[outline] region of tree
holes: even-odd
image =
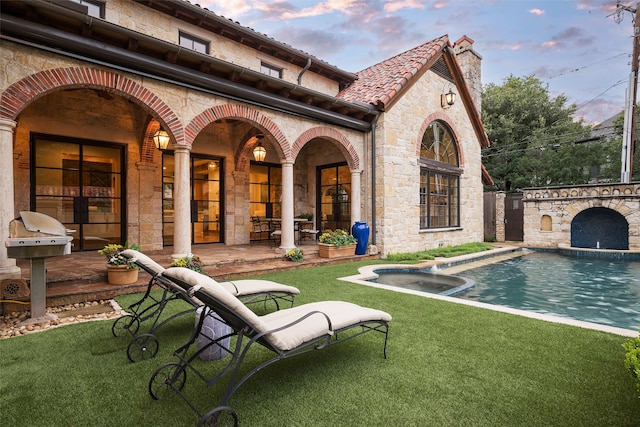
[[[499,190],[514,191],[521,188],[542,186],[583,184],[589,182],[589,170],[602,164],[605,158],[609,158],[610,142],[590,141],[590,128],[579,121],[574,121],[573,117],[577,108],[575,104],[566,106],[567,99],[563,94],[551,99],[547,87],[538,79],[532,76],[518,78],[511,75],[503,81],[503,85],[489,84],[483,89],[482,102],[482,118],[491,146],[483,150],[482,157],[483,163]]]

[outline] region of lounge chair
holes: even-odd
[[[149,384],[149,392],[154,399],[158,400],[175,393],[181,396],[198,415],[200,425],[220,425],[221,419],[237,426],[237,413],[226,404],[242,384],[259,371],[277,361],[316,350],[320,350],[371,331],[377,331],[384,335],[383,354],[385,358],[388,334],[388,323],[392,319],[388,313],[347,302],[329,301],[311,303],[270,313],[260,316],[251,311],[234,296],[209,277],[185,268],[174,267],[166,269],[163,275],[182,288],[185,292],[203,302],[209,314],[216,317],[229,326],[232,332],[220,337],[211,336],[209,344],[194,351],[189,350],[202,334],[203,316],[189,341],[174,352],[179,362],[170,362],[158,368],[151,377]],[[206,412],[199,411],[183,392],[187,369],[191,370],[209,386],[228,377],[223,395],[217,406]],[[218,345],[227,353],[224,359],[214,362],[217,374],[209,378],[196,367],[202,364],[192,364],[202,351],[206,351],[208,345]],[[271,351],[272,357],[240,376],[241,372],[248,370],[241,368],[249,351],[256,343]],[[223,347],[222,342],[231,342],[233,348]],[[229,356],[227,364],[221,367]],[[229,340],[234,335],[236,340]]]
[[[112,334],[117,337],[129,334],[133,337],[127,348],[127,355],[130,361],[134,362],[155,357],[157,353],[159,344],[155,332],[174,319],[183,315],[193,313],[203,303],[187,294],[181,287],[177,286],[169,279],[162,274],[166,269],[146,255],[136,250],[128,249],[121,252],[124,257],[134,260],[135,264],[151,275],[146,291],[140,300],[136,301],[127,308],[128,314],[117,319],[112,326]],[[221,282],[219,284],[245,304],[263,303],[265,307],[270,300],[275,304],[276,310],[280,310],[280,305],[283,301],[293,307],[295,296],[299,294],[299,290],[294,287],[266,280],[245,279],[233,281]],[[183,300],[190,304],[189,308],[164,319],[160,320],[167,303],[176,299]],[[152,323],[147,333],[137,334],[141,323],[152,319]],[[158,299],[151,292],[155,284],[163,291]]]

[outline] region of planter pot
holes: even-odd
[[[319,256],[325,258],[333,258],[349,256],[353,256],[355,253],[356,244],[347,245],[339,246],[329,244],[319,243],[318,242]]]
[[[358,221],[352,227],[352,235],[356,238],[358,242],[355,251],[355,255],[362,255],[366,254],[367,246],[370,232],[370,228],[366,222]]]
[[[123,265],[113,266],[107,265],[108,281],[109,284],[118,285],[124,285],[131,284],[135,283],[138,279],[138,269],[134,268],[130,269]]]

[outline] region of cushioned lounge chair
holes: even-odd
[[[227,405],[231,397],[247,379],[267,366],[280,360],[316,350],[320,350],[371,331],[377,331],[384,335],[383,355],[386,359],[388,324],[392,317],[386,312],[341,301],[327,301],[311,303],[259,316],[250,310],[237,298],[209,277],[185,268],[174,267],[166,269],[163,275],[182,288],[185,292],[203,302],[210,315],[219,319],[231,328],[231,333],[221,337],[209,336],[209,345],[223,346],[222,342],[231,342],[233,348],[223,348],[229,358],[228,362],[216,361],[216,373],[210,379],[192,363],[207,346],[189,350],[202,334],[203,315],[191,339],[174,353],[179,361],[165,364],[155,371],[149,383],[149,392],[154,399],[160,399],[175,393],[181,396],[198,415],[200,425],[219,425],[221,417],[237,426],[237,413]],[[199,411],[183,392],[187,369],[191,370],[209,386],[226,378],[226,387],[218,406],[206,412]],[[240,371],[245,372],[248,368],[241,369],[247,354],[254,344],[259,344],[272,352],[272,357],[240,376]],[[230,336],[235,336],[235,340],[229,340]]]
[[[155,332],[176,318],[186,314],[193,313],[195,309],[203,305],[202,302],[188,295],[181,287],[177,286],[162,274],[166,269],[146,255],[136,250],[128,249],[121,252],[124,257],[134,260],[135,264],[151,275],[146,291],[140,300],[136,301],[127,308],[129,314],[117,319],[112,326],[112,332],[115,337],[128,335],[134,336],[127,348],[127,357],[133,362],[154,357],[157,353],[159,344]],[[238,298],[245,304],[262,303],[266,305],[269,301],[274,302],[277,311],[283,302],[293,307],[295,296],[299,294],[299,290],[294,287],[266,280],[245,279],[234,281],[220,282],[221,286]],[[177,299],[183,300],[190,304],[189,309],[179,312],[160,321],[162,313],[167,303]],[[152,319],[152,323],[147,333],[138,334],[140,323]],[[155,284],[162,292],[159,298],[153,296],[151,292]]]

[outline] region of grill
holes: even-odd
[[[37,212],[23,211],[18,218],[10,222],[9,238],[5,241],[8,258],[30,259],[30,266],[31,278],[30,282],[31,292],[31,318],[46,317],[46,270],[45,261],[47,257],[66,255],[71,254],[71,242],[74,237],[66,235],[74,230],[67,230],[65,226],[53,217]]]

